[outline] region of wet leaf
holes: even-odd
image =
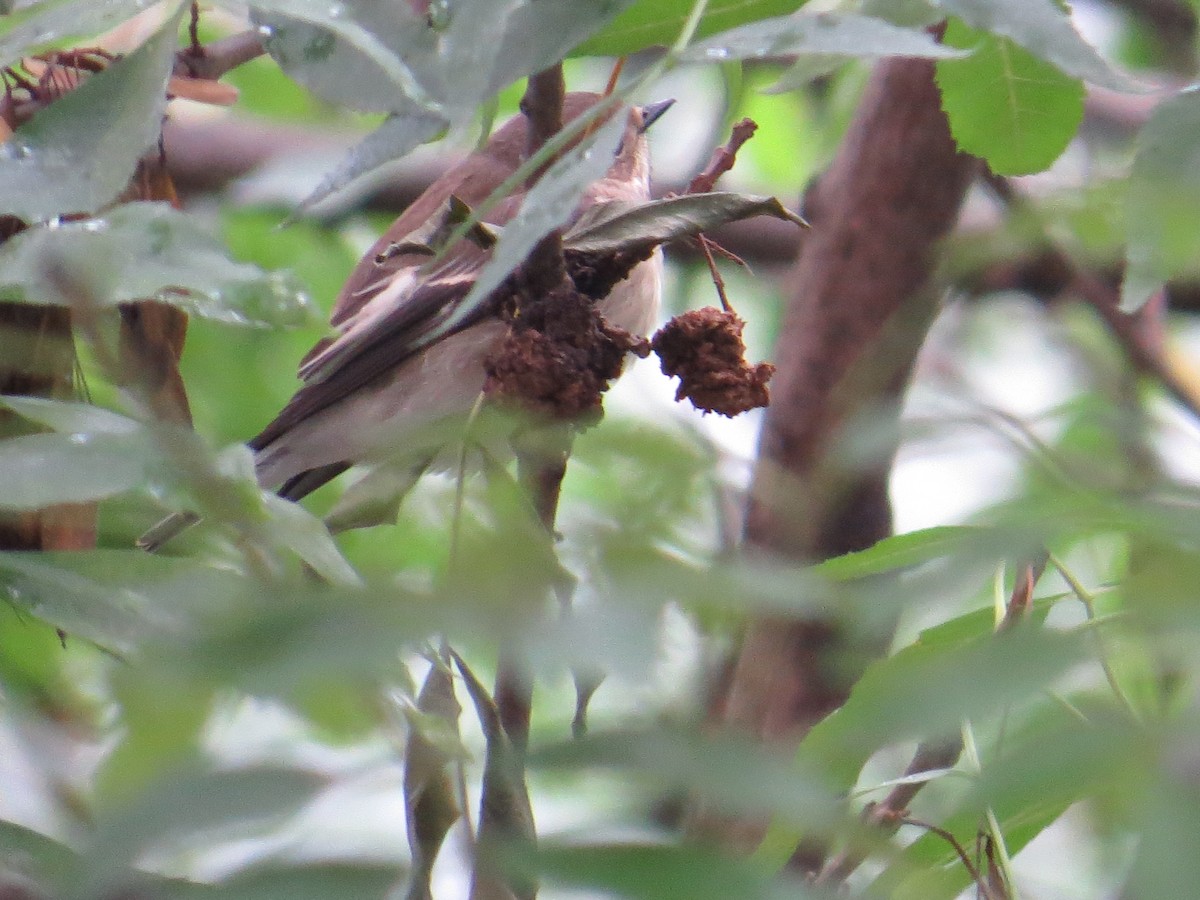
[[[250,0],[250,9],[266,32],[266,49],[286,73],[326,100],[358,110],[409,114],[434,110],[434,100],[407,61],[430,48],[430,31],[423,18],[413,13],[407,3],[369,3],[357,0]]]
[[[179,307],[188,312],[231,324],[289,327],[311,322],[316,308],[298,284],[285,273],[266,273],[254,266],[230,259],[226,250],[191,217],[160,203],[132,203],[123,205],[98,218],[26,230],[0,246],[0,300],[36,303],[65,303],[74,299],[62,297],[61,278],[51,274],[51,269],[64,274],[76,290],[86,291],[88,301],[106,306],[139,299],[156,299]]]
[[[639,0],[598,34],[578,47],[574,53],[581,55],[624,55],[657,45],[668,46],[676,41],[694,5],[693,0]],[[803,5],[803,0],[710,0],[699,24],[697,35],[702,38],[749,22],[793,12]]]
[[[115,412],[91,404],[62,401],[30,396],[0,395],[0,404],[27,419],[52,430],[61,432],[122,435],[132,434],[142,427],[139,422]]]
[[[21,57],[48,44],[60,42],[71,37],[93,35],[130,18],[139,12],[157,4],[159,0],[51,0],[35,4],[27,2],[20,4],[29,9],[23,15],[19,13],[10,21],[0,23],[0,65],[9,65]]]
[[[933,37],[922,31],[902,28],[881,19],[847,13],[801,11],[793,15],[757,21],[713,36],[690,47],[683,55],[684,60],[694,62],[720,62],[797,55],[865,59],[875,59],[891,56],[942,58],[962,55],[958,50],[939,44]]]
[[[0,509],[36,509],[57,504],[102,499],[143,486],[149,480],[148,473],[161,473],[157,447],[143,430],[130,434],[36,434],[0,440],[0,470],[4,471],[8,485],[0,494]]]
[[[18,128],[0,148],[0,212],[31,221],[42,221],[69,213],[94,212],[124,191],[143,153],[157,141],[166,104],[165,88],[172,68],[183,4],[177,3],[175,12],[150,39],[128,56],[118,60],[36,114],[32,120]]]

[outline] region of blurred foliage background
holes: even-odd
[[[0,247],[0,295],[8,303],[73,303],[50,263],[84,274],[97,309],[74,307],[81,382],[91,403],[11,398],[0,455],[0,506],[13,515],[66,502],[98,502],[97,550],[0,553],[1,867],[5,897],[471,897],[472,849],[484,791],[505,834],[521,836],[523,791],[469,673],[489,683],[499,646],[515,648],[538,678],[527,777],[538,841],[503,844],[474,874],[497,865],[517,897],[537,878],[544,897],[784,897],[832,895],[841,879],[805,881],[786,866],[798,840],[822,841],[847,868],[850,895],[890,897],[1189,897],[1200,880],[1196,580],[1200,573],[1195,288],[1200,190],[1195,162],[1195,13],[1190,3],[1080,2],[1070,15],[1050,0],[805,5],[777,0],[560,4],[434,0],[409,23],[449,34],[436,70],[444,95],[421,99],[379,74],[404,57],[380,4],[286,1],[202,5],[198,36],[206,45],[257,24],[284,43],[223,77],[239,94],[229,110],[174,99],[167,109],[164,155],[182,196],[181,212],[103,212],[143,150],[116,109],[156,128],[166,74],[186,37],[190,4],[9,0],[0,27],[5,64],[50,47],[85,46],[99,33],[129,56],[17,130],[0,153],[3,210],[36,226]],[[903,411],[901,448],[891,480],[897,535],[857,555],[805,563],[740,554],[741,510],[755,455],[757,418],[715,421],[673,401],[674,386],[644,360],[610,394],[604,420],[578,437],[564,487],[556,544],[539,532],[510,476],[427,477],[403,503],[397,523],[330,537],[321,524],[347,482],[321,490],[301,512],[259,493],[243,447],[296,391],[295,365],[317,338],[342,281],[414,187],[518,109],[525,74],[563,55],[570,89],[602,89],[617,53],[640,101],[674,95],[677,107],[651,132],[659,190],[680,190],[742,115],[760,126],[723,185],[781,197],[790,207],[835,154],[875,60],[900,53],[944,54],[922,28],[950,16],[946,44],[974,52],[938,62],[938,80],[955,139],[997,173],[973,189],[938,264],[944,307],[926,343]],[[809,617],[835,622],[861,654],[882,645],[846,703],[786,755],[704,726],[707,702],[749,616]],[[112,304],[150,296],[178,302],[191,313],[181,365],[196,430],[154,424],[111,376]],[[720,235],[751,267],[721,266],[756,361],[773,353],[798,244],[794,235],[754,222]],[[1119,293],[1155,342],[1155,367],[1130,363],[1129,347],[1062,272],[1063,258]],[[697,799],[720,814],[762,821],[767,836],[741,856],[685,835],[683,809]],[[445,131],[445,140],[301,209],[331,171],[367,174],[360,141],[384,133],[394,154]],[[692,251],[670,251],[665,315],[716,302],[706,267]],[[117,185],[91,208],[53,193],[55,149],[97,162],[82,182]],[[168,510],[199,509],[208,518],[157,557],[132,549],[135,538]],[[441,851],[407,835],[406,814],[434,799],[463,806]],[[866,467],[887,439],[884,417],[859,423],[847,456]],[[871,803],[908,784],[926,785],[880,831],[866,828]],[[595,685],[586,737],[571,738],[577,681]],[[73,212],[97,213],[113,243],[97,248]],[[943,746],[941,763],[905,780],[915,750]],[[546,600],[564,570],[575,591],[570,612]],[[516,42],[540,12],[546,26],[530,47]],[[1010,175],[1020,201],[997,201],[999,177]],[[1167,282],[1171,308],[1144,301]],[[442,642],[471,664],[456,668]]]

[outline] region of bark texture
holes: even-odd
[[[938,305],[929,283],[939,240],[951,230],[978,161],[955,151],[928,61],[890,60],[877,66],[833,164],[810,193],[804,214],[813,223],[789,283],[789,303],[775,355],[777,367],[747,514],[745,536],[747,553],[813,561],[869,547],[892,530],[887,481],[895,448],[894,435],[865,465],[848,440],[865,420],[874,428],[894,429],[898,406],[919,348]],[[844,700],[866,657],[847,646],[835,621],[772,618],[751,622],[726,690],[713,709],[718,718],[761,739],[789,746]],[[725,839],[739,846],[752,842],[758,829],[743,825],[723,829]]]

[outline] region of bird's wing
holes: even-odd
[[[431,334],[456,311],[471,289],[486,252],[465,241],[450,257],[431,272],[423,274],[416,271],[396,280],[348,321],[342,333],[324,346],[318,345],[302,365],[300,374],[305,383],[278,415],[248,446],[257,451],[267,446],[300,422],[343,399],[348,395],[395,368],[427,345]],[[473,324],[487,313],[486,303],[453,328],[451,334]]]

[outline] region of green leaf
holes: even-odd
[[[599,33],[576,48],[573,55],[627,55],[655,45],[671,45],[678,37],[694,5],[694,0],[639,0]],[[697,30],[697,36],[701,38],[760,19],[787,14],[800,8],[805,0],[711,0]]]
[[[0,469],[10,481],[0,495],[0,509],[38,509],[50,505],[103,499],[147,484],[149,472],[157,472],[159,459],[156,447],[144,431],[128,435],[100,434],[34,434],[0,441]]]
[[[264,492],[263,496],[270,518],[262,531],[263,535],[276,545],[293,551],[319,574],[332,583],[349,586],[361,584],[361,580],[356,571],[344,557],[321,520],[296,503],[281,498],[269,492]]]
[[[175,305],[189,312],[231,324],[290,327],[306,323],[317,315],[311,300],[287,273],[265,273],[254,266],[231,260],[222,246],[199,225],[195,217],[184,214],[163,203],[128,203],[115,208],[102,216],[88,220],[26,230],[0,246],[0,301],[41,303],[67,303],[77,298],[62,296],[64,278],[72,286],[66,290],[86,292],[87,300],[105,306],[138,299],[155,299]]]
[[[335,167],[300,205],[302,211],[325,199],[361,177],[371,173],[409,153],[418,146],[434,138],[447,127],[448,121],[440,114],[423,111],[390,116],[376,129],[348,151]]]
[[[562,59],[575,47],[632,5],[635,0],[526,0],[511,11],[504,22],[502,38],[497,50],[495,68],[491,75],[490,94],[501,89],[518,78],[542,70]],[[483,17],[494,5],[491,0],[483,0],[475,13]]]
[[[924,633],[915,643],[868,667],[843,706],[812,729],[802,743],[799,755],[801,763],[827,772],[835,787],[850,788],[869,757],[883,746],[903,740],[920,739],[956,731],[964,719],[981,720],[1012,704],[1052,687],[1065,672],[1086,657],[1089,646],[1082,634],[1050,632],[1027,626],[1000,634],[983,633],[969,636],[970,629],[955,628],[952,640],[928,639]],[[783,864],[800,835],[774,822],[756,856],[773,864]],[[977,626],[985,623],[975,612]]]
[[[563,237],[564,248],[585,253],[606,254],[637,250],[694,235],[731,222],[760,215],[768,215],[800,225],[808,225],[801,217],[787,209],[776,198],[732,193],[714,192],[703,194],[691,194],[639,204],[619,201],[598,204],[588,209]]]
[[[206,894],[214,900],[331,900],[376,900],[389,895],[389,889],[401,880],[403,869],[398,866],[363,862],[327,862],[287,865],[277,863],[257,866],[221,882]]]
[[[706,808],[735,815],[752,816],[771,815],[811,833],[827,834],[844,822],[845,801],[827,786],[824,776],[813,770],[805,770],[743,737],[693,734],[660,726],[652,730],[597,733],[539,749],[529,757],[529,765],[540,772],[559,771],[575,775],[599,769],[609,770],[642,794],[656,793],[667,796],[683,793],[704,798]]]
[[[93,404],[61,401],[29,396],[0,395],[0,404],[27,419],[54,431],[96,434],[129,435],[141,428],[140,422]]]
[[[133,550],[56,553],[0,553],[0,594],[7,602],[64,631],[117,653],[128,654],[147,638],[179,633],[185,626],[187,618],[177,607],[158,603],[144,592],[144,585],[155,582],[162,591],[174,580],[193,577],[198,564],[157,558]]]
[[[733,858],[711,848],[665,844],[598,844],[579,846],[543,842],[527,864],[548,880],[563,886],[635,900],[677,900],[683,896],[693,900],[728,900],[732,898],[759,900],[791,898],[797,900],[824,895],[798,881],[777,881],[770,878],[759,868],[744,860]]]
[[[406,3],[380,3],[369,0],[341,0],[332,4],[313,0],[255,0],[250,4],[269,31],[268,50],[284,70],[326,100],[356,109],[392,113],[407,119],[432,117],[461,124],[472,116],[479,105],[516,79],[549,66],[629,5],[632,0],[525,0],[498,5],[492,0],[463,0],[426,15],[415,14]]]
[[[311,799],[323,781],[313,774],[290,769],[267,767],[234,771],[184,771],[155,780],[136,796],[98,811],[93,838],[84,855],[81,875],[91,891],[100,892],[144,854],[159,849],[190,847],[199,835],[220,830],[227,837],[244,835],[245,830],[272,825],[293,814]]]
[[[1142,776],[1148,760],[1141,752],[1151,750],[1126,723],[1100,720],[1084,724],[1057,702],[1046,698],[1044,706],[1024,723],[1008,721],[994,748],[985,749],[982,772],[967,795],[955,797],[955,808],[937,822],[969,846],[978,829],[983,808],[989,806],[1000,824],[1009,853],[1014,855],[1075,803],[1119,795],[1132,789]],[[906,847],[872,885],[874,895],[917,900],[952,900],[971,882],[946,839],[929,832]]]
[[[814,567],[813,572],[837,580],[848,580],[882,574],[918,565],[962,552],[966,541],[986,536],[985,529],[969,526],[940,526],[885,538],[866,550],[850,553],[826,561]]]
[[[948,16],[956,16],[973,28],[997,38],[1008,38],[1034,55],[1052,64],[1068,76],[1118,91],[1140,90],[1139,86],[1127,76],[1114,70],[1076,30],[1068,14],[1056,0],[931,0],[931,5]]]
[[[139,12],[157,4],[159,0],[58,0],[44,0],[0,24],[0,65],[9,65],[21,57],[48,44],[60,42],[72,37],[96,34],[132,17]]]
[[[899,27],[881,19],[856,14],[802,11],[793,15],[758,21],[717,34],[690,47],[683,55],[684,61],[705,62],[769,58],[794,55],[866,59],[875,59],[893,55],[938,58],[962,56],[953,48],[941,45],[926,32]]]
[[[1138,148],[1128,182],[1126,228],[1128,244],[1126,273],[1122,290],[1122,306],[1128,310],[1138,309],[1166,280],[1200,272],[1200,147],[1195,139],[1200,130],[1200,94],[1194,91],[1184,91],[1157,106],[1138,137]]]
[[[70,847],[34,830],[10,821],[0,821],[0,870],[6,877],[18,872],[35,876],[40,880],[45,879],[50,880],[72,869],[77,863],[77,856]],[[27,896],[45,896],[41,891]],[[24,896],[14,890],[12,897]],[[6,878],[6,889],[12,891]]]
[[[421,468],[391,466],[385,463],[371,469],[346,489],[325,518],[326,525],[332,533],[384,524],[396,524],[400,505],[424,472]]]
[[[954,21],[946,30],[945,42],[958,47],[976,46],[975,52],[965,59],[943,60],[937,63],[936,78],[955,142],[962,151],[984,158],[995,173],[1002,175],[1026,174],[1046,169],[1061,154],[1075,134],[1083,116],[1084,85],[1007,39],[976,33]]]
[[[360,110],[410,114],[434,109],[434,101],[408,61],[429,52],[429,28],[405,3],[368,3],[363,0],[340,0],[331,3],[318,0],[252,0],[249,5],[255,19],[267,30],[266,49],[286,73],[326,100]]]
[[[166,104],[165,90],[173,64],[183,4],[177,2],[175,12],[149,40],[127,57],[121,58],[42,110],[20,128],[0,147],[0,212],[39,222],[64,214],[95,211],[124,191],[143,153],[157,141]]]

